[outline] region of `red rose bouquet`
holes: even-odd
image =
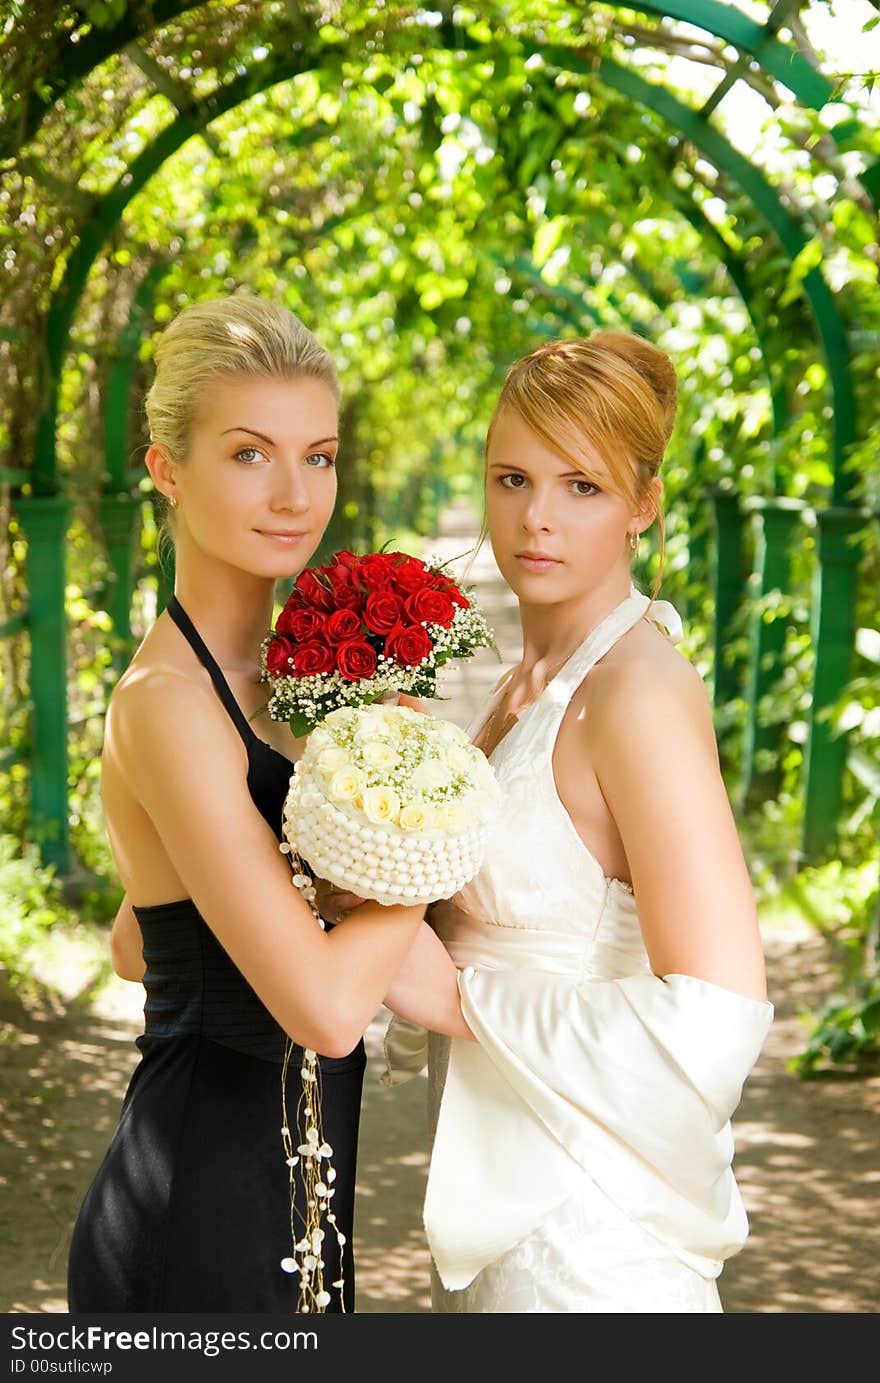
[[[378,552],[359,557],[346,550],[337,552],[328,564],[303,570],[263,647],[263,677],[272,687],[268,708],[271,718],[288,721],[297,737],[308,733],[334,709],[362,705],[401,693],[417,698],[437,696],[437,670],[450,659],[471,656],[479,647],[494,647],[494,639],[474,601],[440,565],[431,565],[403,552]]]

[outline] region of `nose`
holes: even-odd
[[[546,533],[552,531],[551,497],[537,488],[532,488],[522,514],[522,525],[525,532],[530,533]]]
[[[298,458],[279,462],[273,469],[270,508],[274,511],[302,513],[308,510],[311,504],[311,496],[304,469]]]

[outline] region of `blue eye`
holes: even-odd
[[[235,459],[240,461],[246,465],[252,465],[262,459],[266,459],[263,453],[259,449],[249,446],[239,449],[235,454]]]
[[[321,468],[323,469],[333,467],[335,463],[335,458],[327,453],[319,452],[309,454],[306,458],[306,464],[313,468]]]

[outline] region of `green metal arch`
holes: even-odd
[[[617,8],[630,8],[664,17],[675,18],[702,28],[754,57],[764,69],[786,85],[804,105],[819,110],[831,96],[833,83],[809,64],[799,52],[782,44],[771,30],[729,5],[716,0],[638,0],[628,6],[621,0],[608,0]]]
[[[169,261],[157,258],[148,268],[135,292],[126,322],[118,338],[114,361],[108,375],[104,398],[104,443],[105,465],[104,489],[109,493],[121,494],[130,492],[131,480],[128,453],[128,424],[132,385],[138,362],[138,348],[143,336],[144,323],[153,306],[158,285],[170,267]]]
[[[89,75],[91,71],[123,49],[127,44],[144,36],[188,10],[198,8],[191,0],[181,3],[177,0],[152,0],[149,11],[152,22],[146,29],[128,10],[116,26],[109,29],[94,29],[75,45],[67,43],[64,54],[63,70],[47,74],[41,91],[32,93],[29,105],[17,127],[0,133],[0,158],[14,157],[18,149],[30,141],[54,104]]]
[[[811,66],[799,52],[782,44],[771,30],[720,0],[637,0],[627,5],[624,0],[607,0],[614,8],[673,18],[698,26],[751,55],[766,71],[784,83],[806,107],[820,109],[834,90],[830,80]],[[148,10],[150,25],[140,25],[128,10],[115,26],[105,29],[94,29],[75,46],[67,45],[63,72],[47,75],[42,92],[34,94],[13,142],[0,136],[0,157],[11,156],[31,139],[54,103],[87,76],[90,71],[134,41],[201,5],[189,0],[152,0]],[[447,27],[451,46],[458,46]]]
[[[305,71],[315,54],[304,53],[262,63],[259,69],[211,93],[197,108],[178,115],[139,156],[102,201],[99,214],[86,226],[67,264],[65,275],[51,304],[48,322],[48,374],[45,406],[38,421],[35,450],[34,483],[36,493],[52,493],[55,487],[56,461],[55,439],[59,381],[73,317],[91,268],[112,226],[116,224],[130,200],[159,168],[189,138],[200,133],[211,121],[255,94]],[[699,146],[716,165],[729,173],[758,208],[792,259],[808,241],[797,221],[784,209],[771,185],[725,138],[663,88],[648,82],[605,58],[598,65],[598,76],[608,85],[655,111]],[[855,403],[850,374],[847,338],[832,295],[817,268],[806,275],[803,286],[811,304],[828,365],[835,402],[833,449],[835,465],[834,502],[846,502],[849,480],[841,463],[847,447],[855,440]],[[564,48],[549,46],[542,50],[546,62],[579,75],[595,75],[593,63]],[[312,131],[304,131],[303,143],[313,137]]]
[[[765,177],[718,132],[662,87],[654,85],[605,58],[598,65],[598,77],[623,94],[651,108],[688,137],[720,168],[729,173],[764,217],[792,261],[809,241],[797,220],[785,208]],[[834,503],[847,504],[855,478],[848,475],[843,464],[847,450],[856,439],[856,405],[850,370],[850,352],[846,332],[832,293],[817,267],[804,276],[803,289],[810,303],[827,364],[834,402],[833,450],[834,470]],[[583,75],[593,75],[593,65],[562,48],[544,49],[544,57],[558,67]]]

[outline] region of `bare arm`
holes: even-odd
[[[662,978],[674,972],[699,978],[763,1002],[766,998],[764,962],[753,891],[721,774],[709,703],[697,672],[683,660],[661,666],[630,664],[608,671],[594,702],[589,730],[590,754],[602,790],[621,837],[631,871],[644,940],[654,972]]]
[[[113,969],[120,978],[134,982],[141,982],[146,969],[142,951],[143,940],[139,924],[132,908],[129,898],[126,894],[122,900],[111,928],[110,945]]]
[[[230,957],[283,1028],[297,1042],[330,1057],[347,1055],[367,1027],[410,947],[425,909],[364,903],[329,933],[322,930],[291,881],[290,865],[279,850],[276,838],[251,801],[242,767],[242,746],[230,738],[222,710],[206,690],[171,672],[157,672],[118,689],[106,724],[105,755],[115,755],[130,787],[151,820],[184,887]]]

